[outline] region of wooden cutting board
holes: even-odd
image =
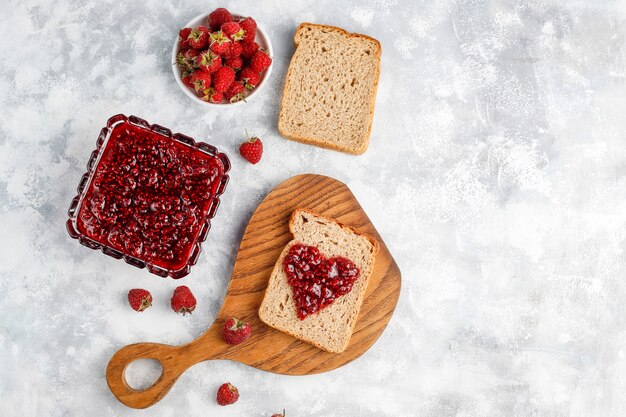
[[[345,184],[325,176],[306,174],[290,178],[279,185],[266,197],[253,214],[243,236],[226,296],[215,323],[200,337],[186,345],[178,346],[150,343],[131,344],[116,352],[110,360],[106,373],[107,382],[112,393],[125,405],[135,408],[145,408],[159,401],[187,368],[201,361],[213,359],[228,359],[238,361],[262,370],[289,375],[315,374],[335,369],[359,357],[378,339],[392,316],[400,293],[401,278],[399,269],[381,238],[354,196]],[[265,325],[258,317],[258,310],[275,263],[284,247],[292,238],[287,226],[290,216],[295,208],[307,208],[351,226],[376,238],[381,245],[350,344],[345,352],[337,354],[329,353]],[[150,388],[140,391],[132,389],[127,383],[124,374],[127,365],[136,359],[155,359],[161,363],[163,370],[158,380]],[[221,335],[224,321],[233,316],[251,323],[252,336],[241,345],[231,346],[223,342]]]

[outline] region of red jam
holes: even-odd
[[[297,243],[291,247],[283,262],[283,268],[288,277],[288,281],[292,288],[298,316],[302,320],[333,303],[337,298],[351,292],[354,282],[360,277],[360,271],[351,260],[341,257],[327,258],[315,247]]]
[[[223,169],[221,162],[214,157],[184,144],[133,124],[123,123],[114,128],[104,150],[79,210],[77,221],[77,229],[88,237],[138,259],[165,269],[176,270],[183,268],[191,255],[196,240],[216,192]]]

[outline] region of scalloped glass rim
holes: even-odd
[[[181,278],[189,274],[191,267],[195,265],[201,252],[201,244],[206,238],[211,226],[210,221],[216,214],[220,201],[219,197],[224,193],[229,179],[228,172],[231,166],[228,157],[223,153],[218,152],[217,148],[204,142],[197,142],[191,137],[178,133],[172,134],[171,130],[156,124],[151,125],[145,120],[133,115],[129,116],[118,114],[108,119],[106,126],[101,130],[96,143],[96,149],[91,153],[87,166],[87,171],[82,176],[77,188],[77,195],[73,198],[68,211],[68,218],[66,225],[69,235],[83,245],[95,250],[100,250],[105,254],[117,259],[122,259],[127,263],[139,268],[146,268],[149,272],[162,277]],[[192,147],[200,152],[213,156],[222,163],[224,172],[206,215],[205,220],[197,235],[190,256],[183,268],[176,270],[170,270],[146,262],[131,256],[109,246],[93,240],[82,234],[76,226],[77,216],[84,197],[94,175],[96,167],[104,149],[104,145],[110,136],[113,128],[120,123],[129,123]]]

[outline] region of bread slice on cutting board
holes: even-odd
[[[379,248],[378,242],[373,238],[350,227],[343,225],[332,219],[321,216],[305,209],[296,209],[291,217],[289,227],[293,237],[279,256],[269,280],[265,295],[259,310],[259,316],[266,324],[327,351],[335,353],[343,352],[348,346],[374,265],[375,258]],[[293,292],[283,268],[283,260],[293,245],[299,243],[314,246],[327,257],[341,256],[350,259],[361,271],[350,292],[336,299],[333,303],[301,320],[298,316],[293,297]]]
[[[296,48],[289,67],[284,88],[278,126],[279,132],[286,138],[318,146],[354,154],[363,154],[368,147],[380,70],[381,45],[377,40],[365,35],[349,33],[340,28],[303,22],[298,28],[294,37]]]

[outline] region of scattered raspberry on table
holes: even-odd
[[[225,383],[220,386],[218,390],[216,399],[218,404],[222,406],[233,404],[237,401],[239,397],[239,393],[236,387],[229,383]]]
[[[128,294],[128,300],[131,307],[134,311],[142,312],[148,308],[152,305],[152,297],[150,292],[144,289],[131,289]]]
[[[263,145],[260,138],[254,136],[245,142],[241,144],[239,150],[242,157],[243,157],[251,163],[255,164],[259,162],[262,156],[263,150]]]
[[[186,286],[178,286],[174,291],[171,300],[171,307],[175,312],[185,314],[193,312],[196,306],[196,300],[190,289]]]

